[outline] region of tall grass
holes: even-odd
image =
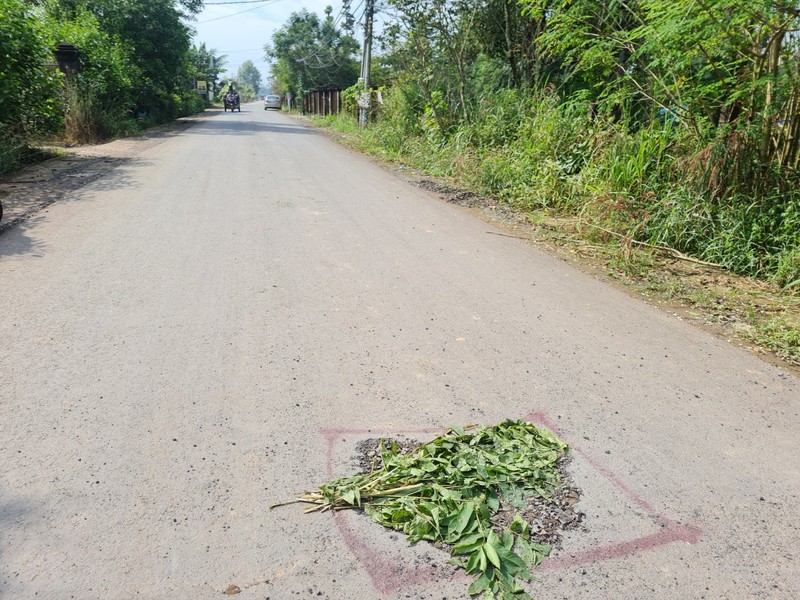
[[[73,144],[93,143],[107,138],[111,133],[113,116],[98,103],[92,89],[77,82],[68,82],[64,88],[64,102],[65,106],[64,119],[64,137],[67,142]]]
[[[163,94],[153,98],[148,106],[145,106],[140,114],[134,116],[133,111],[122,105],[103,103],[90,84],[76,80],[67,83],[64,88],[64,128],[63,135],[66,142],[72,144],[83,144],[94,143],[112,138],[116,136],[134,133],[144,128],[201,112],[205,109],[205,101],[195,93],[188,91],[182,94]]]
[[[0,144],[0,175],[13,171],[24,159],[28,153],[29,149],[26,140],[8,131],[4,127],[0,126],[0,135],[4,139],[3,144]]]

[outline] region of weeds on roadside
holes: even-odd
[[[760,324],[745,334],[748,339],[774,352],[783,359],[800,366],[800,330],[797,323],[793,323],[783,317],[776,317]]]
[[[724,132],[711,141],[701,143],[678,123],[655,123],[642,129],[590,115],[589,105],[576,100],[562,102],[552,93],[526,94],[506,89],[483,99],[470,121],[444,133],[427,132],[420,126],[417,101],[398,90],[386,91],[380,117],[363,130],[349,114],[328,121],[329,126],[346,132],[351,144],[389,160],[400,162],[428,175],[447,178],[457,186],[505,203],[523,214],[546,213],[559,219],[577,222],[576,230],[590,243],[608,245],[613,268],[628,277],[645,278],[651,266],[632,248],[672,249],[685,258],[711,263],[729,272],[774,283],[783,295],[800,295],[800,185],[776,173],[755,180],[749,175],[757,149],[751,134]],[[762,346],[785,349],[794,362],[800,362],[800,352],[778,328],[755,325]],[[790,331],[800,331],[800,323],[788,323]]]

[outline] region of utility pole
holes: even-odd
[[[366,0],[366,4],[364,16],[364,44],[362,58],[360,83],[361,82],[363,86],[363,91],[358,101],[359,107],[359,122],[362,127],[366,128],[371,97],[369,77],[370,69],[373,29],[374,6],[375,0]]]

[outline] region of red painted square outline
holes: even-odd
[[[624,496],[640,508],[660,526],[657,532],[623,541],[595,547],[567,556],[547,558],[537,567],[537,571],[569,568],[600,561],[618,558],[655,549],[679,541],[694,545],[699,541],[702,530],[699,526],[681,524],[667,517],[640,495],[636,493],[619,477],[598,460],[590,456],[560,433],[552,420],[544,412],[535,412],[527,415],[526,420],[549,429],[555,433]],[[334,521],[347,547],[365,569],[376,591],[385,594],[410,586],[443,580],[441,572],[429,566],[405,568],[390,560],[379,551],[368,545],[366,540],[348,523],[344,511],[333,513]],[[380,432],[389,435],[436,433],[441,430],[425,429],[395,431],[383,429],[322,429],[321,433],[327,440],[327,453],[326,464],[329,478],[333,477],[334,450],[338,440],[344,435],[362,435]],[[466,578],[462,573],[454,578]]]

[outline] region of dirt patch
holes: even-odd
[[[585,514],[577,508],[581,495],[581,490],[575,486],[567,468],[571,459],[567,455],[558,464],[561,483],[549,498],[534,496],[526,498],[527,505],[519,510],[502,500],[500,511],[491,519],[496,530],[501,531],[511,524],[517,511],[530,526],[531,540],[538,543],[551,545],[556,548],[561,548],[562,532],[570,530],[583,529]]]
[[[502,203],[467,190],[461,190],[444,183],[428,178],[422,178],[413,182],[419,187],[440,195],[443,199],[450,203],[473,209],[479,209],[510,223],[518,222],[522,217],[511,208],[508,204]]]

